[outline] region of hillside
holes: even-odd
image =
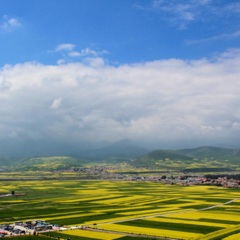
[[[22,171],[25,170],[43,171],[47,170],[63,170],[68,169],[71,167],[81,166],[82,163],[78,160],[74,158],[70,157],[62,156],[52,156],[50,157],[39,157],[27,159],[21,161],[17,163],[16,162],[15,169],[17,169]]]
[[[166,150],[157,150],[150,152],[147,156],[151,158],[151,159],[155,159],[156,160],[160,159],[164,160],[170,158],[168,159],[176,160],[180,160],[178,159],[185,160],[192,160],[192,157],[190,157],[186,155],[178,153],[174,151]]]
[[[3,170],[10,168],[13,164],[14,166],[14,162],[16,161],[16,159],[8,157],[0,157],[0,171],[5,171]]]
[[[79,157],[86,160],[95,161],[99,162],[100,161],[116,163],[117,162],[128,161],[132,159],[136,158],[148,152],[145,148],[138,146],[133,142],[130,140],[126,139],[126,140],[119,141],[109,145],[108,146],[97,149],[92,149],[85,151],[82,152],[76,155],[73,155],[73,157]]]
[[[188,171],[195,171],[195,172],[203,170],[208,171],[228,171],[240,169],[240,155],[238,149],[231,149],[212,147],[199,147],[199,148],[176,150],[156,150],[142,156],[131,162],[134,167],[141,167],[155,169],[175,170]]]
[[[176,151],[178,153],[182,154],[198,159],[209,159],[224,160],[228,160],[233,163],[237,163],[240,159],[240,150],[238,149],[232,149],[222,148],[216,147],[204,146],[202,147],[195,148],[189,149],[184,149]]]
[[[156,170],[173,170],[189,172],[210,171],[225,171],[240,170],[240,149],[232,149],[212,147],[207,146],[189,149],[171,150],[156,150],[149,152],[145,149],[136,145],[131,140],[124,140],[102,148],[85,151],[75,155],[69,156],[32,157],[21,159],[4,157],[0,158],[0,171],[8,170],[17,170],[21,171],[30,170],[42,171],[49,170],[61,170],[68,169],[72,167],[82,167],[93,164],[112,164],[127,163],[127,166],[131,168],[142,168]]]
[[[193,158],[186,155],[181,154],[174,151],[168,150],[155,150],[151,152],[136,159],[131,162],[131,163],[134,167],[153,168],[151,169],[158,168],[156,169],[163,168],[165,169],[170,167],[174,169],[178,167],[179,163],[183,161],[190,164],[193,160]]]

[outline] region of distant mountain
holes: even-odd
[[[91,163],[92,162],[101,162],[116,163],[129,161],[138,157],[149,151],[147,150],[128,139],[127,139],[106,145],[106,143],[94,143],[88,144],[88,142],[84,143],[76,143],[73,145],[61,143],[49,142],[44,143],[32,141],[29,145],[13,144],[7,146],[12,146],[12,152],[10,147],[5,149],[6,151],[0,151],[3,156],[0,156],[0,171],[6,169],[33,170],[50,170],[65,169],[74,166],[78,166],[85,162]],[[88,150],[82,150],[87,148],[91,148]],[[102,145],[106,147],[98,147]]]
[[[192,157],[190,157],[186,155],[175,152],[177,151],[165,150],[157,150],[153,151],[147,154],[147,158],[148,157],[152,159],[158,160],[160,159],[164,160],[167,159],[180,160],[178,159],[185,160],[192,160]]]
[[[107,145],[107,143],[101,142],[90,142],[86,141],[70,142],[66,142],[61,139],[59,140],[44,139],[40,140],[28,140],[24,141],[16,140],[0,140],[0,158],[2,157],[9,158],[7,157],[14,158],[29,158],[39,156],[60,156],[65,155],[63,156],[69,155],[74,152],[78,152],[83,151],[87,149],[96,149]]]
[[[108,161],[112,162],[125,161],[131,159],[136,158],[148,152],[148,150],[142,147],[138,146],[132,141],[128,139],[126,139],[114,143],[102,148],[89,150],[81,152],[71,156],[78,157],[88,160],[95,161]]]
[[[62,156],[52,156],[50,157],[39,157],[22,160],[18,162],[16,162],[15,169],[22,170],[44,171],[47,170],[63,170],[68,169],[71,167],[77,167],[81,166],[82,163],[78,160],[74,158],[70,157]]]
[[[48,152],[35,152],[39,157],[28,156],[24,157],[0,157],[0,172],[6,169],[29,170],[59,170],[68,169],[71,167],[76,167],[83,166],[87,163],[90,164],[94,162],[115,164],[116,163],[127,162],[134,167],[139,168],[169,170],[179,170],[187,172],[196,172],[208,169],[209,171],[232,170],[240,170],[240,149],[233,149],[205,146],[196,148],[175,150],[163,150],[163,149],[151,151],[150,152],[129,139],[124,139],[126,140],[119,141],[104,147],[82,151],[80,149],[77,153],[62,156],[58,155],[47,155]],[[65,148],[61,150],[65,152]],[[53,153],[55,152],[55,145]]]
[[[222,148],[216,147],[204,146],[202,147],[194,148],[190,149],[186,149],[178,150],[175,152],[182,154],[198,159],[207,159],[224,160],[228,160],[232,162],[236,162],[240,161],[240,150],[238,149],[234,149]]]
[[[155,150],[153,151],[152,151],[131,162],[132,165],[136,167],[137,167],[158,168],[161,164],[161,166],[165,165],[163,164],[171,161],[182,161],[189,162],[193,161],[193,158],[189,156],[182,154],[176,152],[171,150]]]
[[[231,149],[203,146],[205,147],[191,148],[193,149],[171,150],[156,150],[148,153],[142,156],[131,162],[132,165],[136,167],[140,167],[160,169],[173,169],[177,170],[192,169],[215,169],[215,168],[232,170],[230,169],[240,169],[240,149]]]
[[[14,163],[17,159],[12,158],[8,157],[0,157],[0,171],[2,171],[6,169],[9,169],[13,164],[14,166]]]

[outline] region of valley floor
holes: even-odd
[[[0,204],[1,224],[21,221],[25,222],[35,219],[41,219],[52,224],[66,227],[63,231],[51,233],[56,237],[76,239],[123,239],[138,237],[157,239],[167,238],[172,239],[218,239],[233,240],[240,232],[240,201],[238,189],[209,186],[193,186],[167,185],[159,182],[133,181],[119,181],[93,180],[89,181],[75,180],[36,180],[26,181],[0,181],[0,193],[5,194],[14,191],[15,195],[0,198]]]

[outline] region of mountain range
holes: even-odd
[[[124,140],[119,141],[104,147],[96,149],[92,149],[79,152],[76,154],[72,154],[73,157],[75,157],[92,161],[119,162],[126,161],[137,158],[146,153],[150,151],[149,150],[139,146],[132,141],[128,139],[124,139]]]
[[[201,147],[188,149],[174,150],[155,150],[148,153],[134,160],[132,163],[135,167],[155,168],[178,170],[184,170],[189,171],[190,169],[194,171],[197,169],[213,170],[214,171],[217,169],[221,169],[225,171],[228,171],[240,169],[240,149],[232,149],[216,147],[206,146]]]
[[[55,155],[47,155],[46,153],[42,154],[22,157],[22,156],[16,157],[0,156],[0,169],[12,168],[16,167],[23,170],[32,169],[32,170],[51,169],[51,170],[58,169],[64,169],[75,166],[84,166],[84,164],[99,163],[97,164],[105,163],[118,164],[124,162],[133,167],[151,169],[161,169],[184,170],[205,168],[216,169],[236,170],[240,169],[240,149],[235,149],[216,147],[206,146],[194,148],[175,150],[170,150],[158,149],[152,151],[146,148],[140,146],[134,142],[128,139],[127,139],[110,144],[106,146],[92,148],[88,150],[83,150],[79,149],[79,151],[69,154]]]

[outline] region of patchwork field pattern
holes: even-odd
[[[0,197],[0,223],[29,220],[34,219],[43,219],[52,223],[69,226],[80,225],[89,227],[92,231],[82,230],[71,230],[61,233],[72,237],[70,239],[126,239],[130,234],[148,237],[167,237],[177,239],[222,239],[229,240],[238,239],[240,232],[240,197],[239,190],[207,186],[191,186],[163,185],[159,183],[145,182],[107,181],[57,181],[4,181],[0,183],[0,193],[5,193],[13,191],[25,195],[6,197]]]

